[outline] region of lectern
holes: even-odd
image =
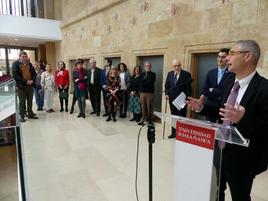
[[[219,188],[220,180],[221,156],[222,149],[226,143],[230,143],[242,146],[248,147],[250,141],[243,137],[235,127],[231,126],[224,126],[220,124],[178,116],[156,112],[154,114],[175,128],[176,128],[175,161],[174,186],[174,201],[216,201]]]

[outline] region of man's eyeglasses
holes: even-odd
[[[220,59],[225,59],[226,57],[227,56],[222,56],[218,55],[217,57]]]
[[[248,53],[250,51],[234,51],[230,50],[229,53],[229,55],[233,56],[234,55],[242,53]]]

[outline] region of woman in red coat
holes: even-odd
[[[66,68],[66,66],[64,62],[63,61],[59,61],[58,64],[58,70],[56,70],[55,75],[55,77],[56,85],[59,91],[60,106],[61,106],[60,112],[62,112],[64,111],[63,106],[63,100],[65,100],[65,111],[68,112],[68,100],[69,82],[69,72]]]

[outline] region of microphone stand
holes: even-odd
[[[152,151],[153,153],[152,146],[152,145],[155,141],[155,128],[153,124],[148,124],[147,137],[149,145],[149,201],[152,201],[153,199],[153,170],[152,172],[153,168],[153,158]]]

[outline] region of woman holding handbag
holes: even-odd
[[[59,91],[60,106],[61,106],[60,112],[63,112],[64,110],[63,103],[65,99],[65,111],[68,112],[68,101],[69,93],[68,95],[69,87],[69,72],[66,68],[66,66],[64,62],[63,61],[59,61],[58,64],[58,70],[56,70],[55,75],[55,77],[56,85]]]

